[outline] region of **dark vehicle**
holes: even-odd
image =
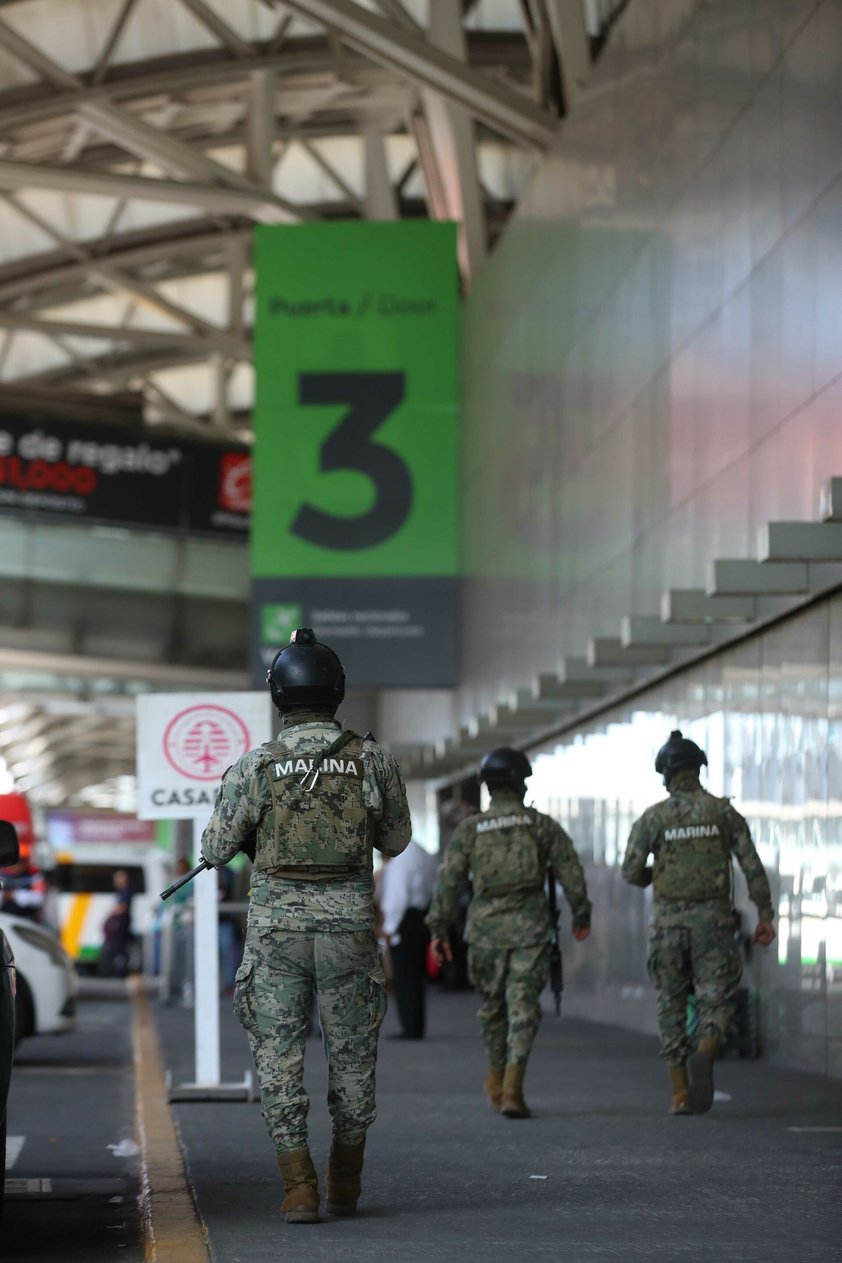
[[[2,972],[0,979],[0,1216],[2,1216],[2,1204],[5,1185],[6,1143],[6,1109],[15,1043],[15,974],[13,954],[5,935],[0,932],[0,946],[3,955]],[[6,821],[0,821],[0,868],[18,863],[19,849],[16,830],[12,824]]]

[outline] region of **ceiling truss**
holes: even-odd
[[[237,367],[250,364],[250,313],[254,294],[249,252],[250,224],[346,217],[386,219],[422,215],[459,221],[460,263],[467,287],[511,209],[517,187],[491,189],[482,167],[483,145],[497,163],[521,172],[554,135],[560,103],[550,91],[547,67],[557,63],[547,0],[523,3],[521,25],[505,30],[472,29],[463,0],[435,0],[428,30],[402,0],[379,0],[369,8],[353,0],[260,0],[272,17],[272,34],[258,41],[244,35],[243,15],[257,0],[220,5],[209,0],[173,0],[197,22],[211,46],[145,59],[120,57],[125,34],[142,19],[146,0],[114,0],[110,24],[87,69],[61,65],[19,21],[26,0],[0,14],[0,49],[36,79],[0,92],[0,208],[43,240],[42,248],[0,263],[0,382],[101,390],[142,389],[148,420],[193,428],[212,424],[247,438],[248,383]],[[86,237],[72,212],[79,199],[111,199],[106,227]],[[177,296],[212,278],[219,294],[212,312]],[[179,387],[178,370],[196,371],[203,365],[205,393],[193,404]],[[303,165],[310,166],[303,184],[318,185],[318,197],[301,193]],[[58,196],[73,226],[50,212]],[[44,346],[43,364],[33,364],[32,346]]]
[[[0,385],[66,401],[72,389],[125,400],[125,392],[143,393],[145,421],[192,433],[251,438],[252,225],[349,218],[395,219],[422,216],[459,222],[459,265],[467,289],[502,229],[534,160],[553,141],[560,115],[575,102],[590,68],[591,47],[582,16],[597,0],[209,0],[55,0],[55,22],[67,22],[68,49],[41,25],[45,7],[26,0],[0,0],[0,249],[0,324]],[[41,803],[114,804],[115,785],[134,771],[133,706],[129,697],[60,699],[47,687],[21,702],[8,689],[0,693],[0,757]],[[147,663],[138,677],[153,687],[189,687],[189,668],[165,667]],[[0,678],[43,669],[19,650],[0,649]],[[72,675],[101,676],[104,663],[80,654],[63,668]],[[123,663],[126,688],[139,666]],[[619,7],[623,0],[599,0],[600,9]]]

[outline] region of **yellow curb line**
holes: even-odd
[[[141,1150],[142,1173],[141,1210],[144,1231],[146,1263],[208,1263],[209,1254],[206,1229],[200,1224],[187,1178],[181,1150],[170,1110],[157,1035],[149,1002],[140,979],[134,975],[128,980],[132,1003],[132,1023],[136,1121]]]

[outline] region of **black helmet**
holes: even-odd
[[[683,736],[681,730],[672,730],[668,740],[660,749],[655,760],[655,771],[663,775],[664,783],[668,784],[673,775],[679,770],[690,769],[697,771],[708,762],[705,752],[693,741]]]
[[[532,775],[532,768],[529,760],[524,753],[513,748],[504,746],[492,749],[483,758],[479,766],[478,777],[481,782],[490,783],[508,783],[514,786],[521,786],[528,777]]]
[[[293,631],[289,643],[276,654],[266,676],[273,702],[280,712],[294,706],[310,706],[335,710],[342,703],[345,693],[345,673],[340,660],[333,650],[317,641],[313,629],[301,628]]]

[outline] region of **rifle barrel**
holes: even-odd
[[[170,897],[181,888],[196,877],[200,872],[215,867],[202,857],[201,862],[192,869],[188,873],[184,874],[162,892],[159,896],[163,902]]]

